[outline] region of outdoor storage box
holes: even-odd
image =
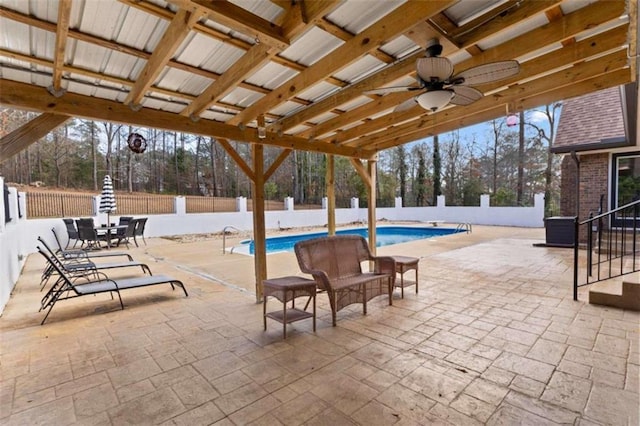
[[[549,217],[545,219],[546,239],[546,246],[569,247],[573,247],[574,243],[575,228],[574,221],[574,217],[569,216],[567,217],[561,217]]]

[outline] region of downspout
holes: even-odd
[[[571,157],[575,163],[576,167],[576,177],[575,181],[576,191],[576,209],[574,221],[574,251],[573,274],[573,300],[578,301],[578,256],[579,234],[579,225],[580,203],[580,161],[575,150],[571,152]]]

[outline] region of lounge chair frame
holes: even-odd
[[[38,251],[47,261],[60,277],[41,301],[39,312],[48,309],[41,323],[44,324],[56,303],[60,300],[70,299],[82,296],[110,292],[113,300],[113,292],[117,294],[121,308],[124,309],[124,304],[120,292],[127,289],[138,288],[161,284],[169,284],[174,291],[176,286],[180,287],[188,298],[188,293],[182,281],[166,275],[145,276],[132,278],[112,279],[96,269],[89,270],[78,276],[71,276],[54,260],[38,246]]]

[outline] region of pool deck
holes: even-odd
[[[255,304],[253,257],[222,253],[221,238],[180,242],[151,237],[148,245],[129,250],[136,260],[148,262],[154,274],[169,274],[185,281],[190,297],[162,285],[123,292],[125,311],[106,294],[59,302],[44,327],[40,325],[38,282],[43,263],[39,256],[31,255],[0,321],[0,424],[105,425],[139,424],[294,425],[340,425],[509,424],[637,425],[639,421],[640,315],[636,312],[589,305],[584,288],[577,303],[571,298],[572,250],[532,246],[544,240],[544,229],[474,226],[472,232],[378,248],[378,253],[420,257],[420,294],[408,287],[402,300],[397,289],[392,307],[383,297],[372,300],[366,317],[357,305],[339,311],[337,326],[332,328],[326,295],[318,294],[318,330],[313,334],[310,319],[287,326],[287,340],[282,339],[282,326],[270,320],[265,333],[262,326],[262,304]],[[293,253],[278,253],[267,256],[268,277],[300,275]],[[227,239],[227,245],[236,245],[243,237]]]

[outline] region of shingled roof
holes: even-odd
[[[614,87],[570,99],[564,102],[552,151],[557,153],[598,149],[609,147],[623,146],[628,144],[625,132],[622,104],[621,91],[619,87]]]

